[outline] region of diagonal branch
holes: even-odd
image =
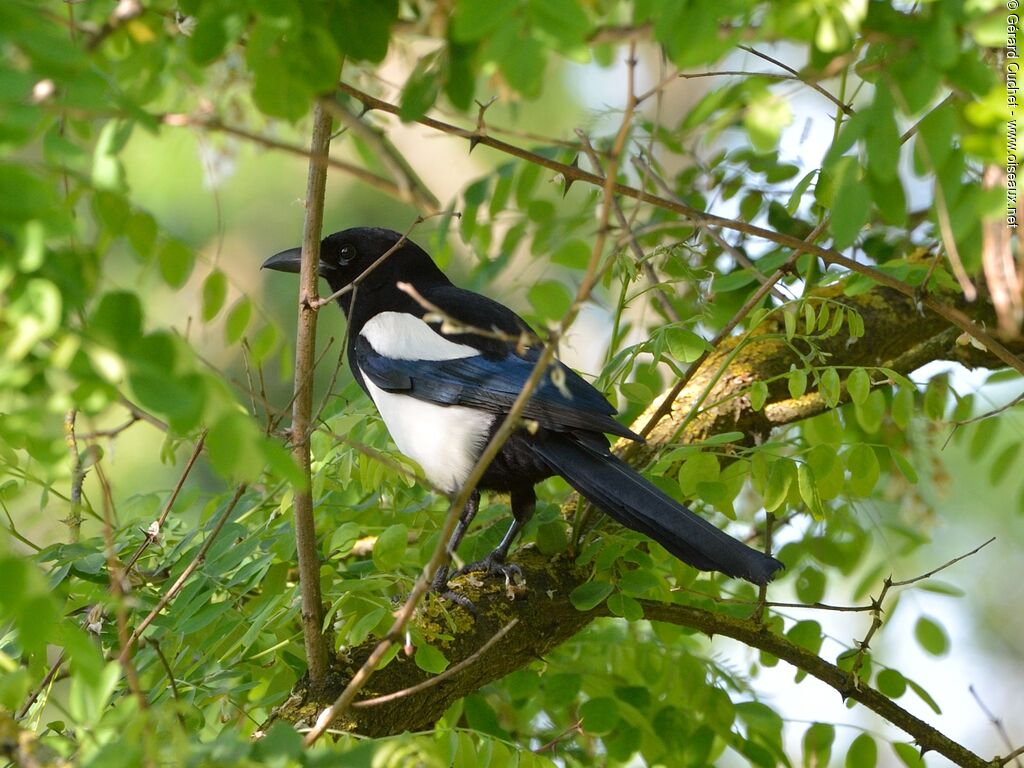
[[[477,131],[458,127],[424,115],[416,121],[441,132],[462,137],[548,169],[571,181],[582,181],[612,192],[677,213],[698,225],[719,227],[760,238],[788,248],[805,251],[831,264],[868,277],[877,283],[899,292],[919,303],[977,340],[1003,364],[1024,374],[1024,360],[1014,354],[961,310],[875,268],[847,257],[835,250],[809,243],[794,236],[766,229],[746,222],[699,211],[680,200],[663,197],[614,181],[614,176],[607,179],[577,167],[557,161]],[[369,109],[376,109],[398,115],[398,106],[370,95],[346,83],[341,83],[338,90],[359,100]]]

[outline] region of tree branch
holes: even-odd
[[[763,239],[788,248],[804,251],[822,259],[827,264],[832,264],[867,277],[914,300],[976,339],[1005,365],[1024,374],[1024,362],[962,311],[921,290],[872,267],[849,258],[835,250],[809,243],[794,236],[766,229],[746,222],[699,211],[681,201],[652,194],[581,169],[534,153],[475,130],[461,128],[424,115],[416,121],[441,132],[465,138],[476,144],[482,144],[548,169],[563,176],[567,181],[581,181],[603,188],[609,186],[611,192],[675,212],[698,225],[720,227]],[[346,83],[339,83],[339,90],[359,100],[369,109],[376,109],[397,115],[400,107],[370,95]]]
[[[859,681],[855,682],[855,676],[826,661],[817,655],[792,643],[783,636],[768,631],[763,624],[689,606],[640,600],[646,618],[696,629],[710,636],[723,635],[732,638],[761,651],[769,653],[818,679],[836,690],[844,699],[849,698],[861,703],[913,737],[923,752],[935,751],[961,766],[988,766],[989,762],[916,717],[876,690]]]
[[[314,689],[321,685],[327,673],[327,647],[323,632],[323,612],[312,498],[310,440],[313,392],[312,372],[314,363],[318,289],[318,267],[324,204],[328,153],[332,120],[330,114],[318,103],[314,109],[303,235],[294,375],[294,392],[291,433],[293,455],[303,474],[303,483],[294,489],[294,513],[301,599],[301,614],[308,673]]]

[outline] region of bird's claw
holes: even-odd
[[[502,558],[492,554],[480,561],[466,565],[455,573],[456,577],[473,573],[482,573],[485,578],[499,576],[504,578],[507,595],[512,599],[525,585],[525,579],[522,569],[516,564],[507,562]]]

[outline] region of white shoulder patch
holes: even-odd
[[[416,316],[402,312],[386,311],[377,314],[365,323],[360,332],[378,354],[394,359],[403,360],[448,360],[469,357],[480,354],[479,350],[471,346],[450,341],[434,331],[426,322]]]

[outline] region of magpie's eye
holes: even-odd
[[[338,256],[338,261],[341,266],[347,265],[349,263],[354,259],[356,254],[355,249],[351,244],[346,244],[341,247]]]

